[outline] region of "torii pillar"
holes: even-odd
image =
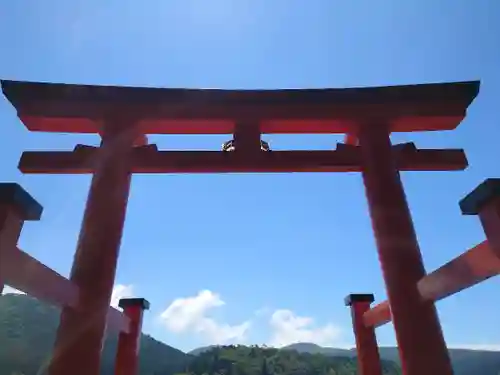
[[[370,309],[370,305],[374,300],[373,294],[349,294],[344,301],[346,306],[350,306],[351,314],[355,337],[357,354],[358,369],[360,375],[382,375],[381,361],[374,327],[367,327],[364,322],[364,314]]]
[[[115,118],[105,123],[102,135],[102,142],[97,154],[94,166],[94,171],[70,278],[79,288],[78,308],[63,307],[55,344],[54,352],[49,368],[50,375],[95,375],[100,373],[100,362],[107,317],[113,287],[131,180],[130,158],[133,148],[140,136],[133,125],[121,127],[123,119]]]
[[[362,174],[367,196],[371,219],[392,314],[403,374],[408,375],[430,374],[435,375],[453,375],[451,363],[434,303],[422,299],[416,285],[426,274],[410,212],[398,170],[393,159],[393,150],[390,139],[390,130],[388,124],[374,122],[361,125],[358,134],[363,166]]]

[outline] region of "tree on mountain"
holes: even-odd
[[[267,364],[267,360],[264,356],[262,363],[261,371],[261,375],[270,375],[268,369]]]

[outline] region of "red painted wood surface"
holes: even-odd
[[[255,156],[239,155],[235,152],[209,151],[156,151],[151,148],[136,148],[132,153],[131,170],[135,173],[233,173],[320,172],[361,172],[361,154],[359,148],[331,151],[283,151],[261,152]],[[24,152],[19,163],[19,168],[24,173],[51,174],[78,174],[91,173],[95,170],[98,157],[99,150],[92,148],[84,148],[76,151],[36,151]],[[468,164],[463,150],[418,150],[407,152],[394,151],[396,166],[403,171],[437,171],[462,170],[466,168]]]
[[[415,231],[397,166],[394,160],[389,135],[389,126],[384,130],[381,125],[374,127],[367,125],[361,128],[358,134],[359,143],[363,158],[363,179],[381,266],[390,303],[392,319],[395,329],[402,369],[405,375],[415,375],[430,374],[453,375],[451,363],[435,307],[433,302],[422,300],[415,284],[426,275]]]
[[[67,279],[20,249],[16,249],[16,251],[11,252],[5,267],[0,266],[0,272],[4,275],[7,284],[36,298],[49,303],[57,307],[67,306],[76,307],[78,298],[78,288]]]
[[[500,258],[486,240],[422,278],[417,284],[421,298],[427,300],[435,302],[478,284],[490,278],[500,274]],[[364,316],[365,325],[378,327],[391,321],[391,315],[388,301],[384,301],[366,312]]]
[[[109,122],[110,131],[103,134],[102,148],[92,180],[70,279],[79,289],[78,305],[76,309],[64,307],[61,314],[61,319],[56,338],[54,352],[62,354],[51,358],[49,369],[50,375],[95,375],[99,374],[103,336],[105,332],[109,314],[109,303],[114,282],[131,180],[129,157],[133,145],[137,139],[137,134],[130,128],[116,132],[115,122]]]
[[[127,316],[121,311],[113,307],[110,307],[107,314],[106,323],[106,329],[111,332],[117,332],[130,333],[130,326],[131,322],[129,317]]]
[[[471,287],[487,279],[500,274],[500,259],[495,253],[489,245],[488,241],[484,241],[431,273],[422,279],[417,285],[422,298],[434,301],[438,301],[463,290]]]
[[[126,113],[128,117],[138,119],[142,133],[149,134],[233,134],[235,121],[259,120],[261,133],[355,133],[359,122],[365,120],[368,112],[372,118],[383,118],[391,123],[391,131],[422,131],[454,129],[464,117],[467,108],[478,93],[480,82],[472,82],[338,89],[247,90],[194,90],[78,85],[8,81],[3,80],[2,87],[4,94],[16,109],[20,118],[30,131],[88,133],[101,133],[101,121],[110,113]]]
[[[120,306],[123,307],[123,312],[130,322],[130,329],[128,333],[122,332],[119,336],[116,356],[115,369],[115,375],[136,375],[139,367],[139,356],[144,310],[149,308],[149,302],[141,299],[129,299],[127,304],[123,305],[124,300],[120,300]]]
[[[381,326],[391,321],[391,316],[390,307],[388,301],[383,302],[378,304],[364,313],[364,324],[368,327],[372,326],[376,328]]]
[[[360,375],[382,375],[382,371],[379,351],[374,329],[374,327],[366,326],[363,320],[363,316],[366,311],[370,309],[370,302],[354,302],[351,306],[351,313],[353,324],[356,343],[358,366]]]
[[[16,246],[23,227],[24,221],[16,210],[9,204],[0,204],[0,295],[3,291],[4,287],[8,283],[5,272],[9,265],[9,260],[14,252],[16,251]]]
[[[488,241],[491,247],[493,252],[500,258],[500,198],[496,198],[482,209],[479,215],[480,220],[484,231]]]
[[[76,307],[78,299],[78,288],[67,279],[20,249],[11,252],[5,262],[0,263],[0,274],[4,279],[5,283],[38,299],[60,308],[67,306]],[[107,329],[116,332],[129,332],[129,320],[121,311],[109,306],[107,321]]]

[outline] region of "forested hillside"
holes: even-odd
[[[321,347],[314,344],[300,343],[281,349],[236,346],[199,348],[188,354],[160,342],[147,335],[142,335],[139,375],[170,375],[186,373],[194,375],[356,375],[355,351],[343,349]],[[43,374],[51,353],[60,313],[56,309],[25,295],[0,295],[0,375],[34,375]],[[500,371],[500,352],[461,350],[450,350],[455,370],[455,375],[498,375]],[[106,338],[101,375],[113,375],[117,339],[117,335]],[[381,348],[384,370],[386,375],[399,374],[397,348]]]
[[[197,356],[186,354],[180,351],[143,334],[140,355],[140,368],[139,375],[169,375],[187,373],[194,375],[341,375],[356,375],[355,360],[348,358],[335,358],[319,355],[302,354],[294,351],[281,351],[254,347],[234,346],[220,348],[216,347]],[[0,295],[0,375],[36,375],[44,373],[51,353],[60,312],[56,309],[25,295]],[[113,375],[117,336],[106,338],[101,375]],[[398,375],[397,365],[391,362],[385,362],[386,375]]]
[[[291,351],[268,348],[237,346],[227,346],[225,347],[213,347],[197,355],[189,364],[188,371],[191,375],[217,374],[228,375],[357,375],[357,366],[355,358],[326,356],[321,354],[300,353],[296,351]],[[383,361],[383,374],[388,375],[395,375],[400,374],[400,367],[391,361]]]
[[[496,375],[500,374],[500,352],[496,351],[457,349],[451,349],[449,350],[454,370],[454,375]],[[294,350],[305,353],[318,353],[329,356],[339,356],[356,357],[356,350],[340,349],[336,348],[322,347],[314,344],[306,343],[297,343],[289,346],[283,349]],[[399,363],[399,355],[396,347],[381,347],[379,349],[381,358]]]
[[[0,297],[0,375],[10,375],[14,374],[35,375],[43,373],[49,360],[59,319],[59,311],[54,308],[25,295],[6,295]],[[146,335],[142,335],[140,358],[140,375],[170,375],[181,372],[185,369],[189,356],[183,352],[162,343]],[[101,375],[113,375],[115,357],[117,341],[117,334],[106,339],[102,363]]]

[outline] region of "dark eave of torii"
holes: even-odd
[[[455,129],[465,117],[467,109],[479,92],[479,81],[382,87],[331,89],[241,90],[149,88],[41,83],[2,80],[2,91],[17,111],[18,117],[30,131],[74,133],[101,133],[102,123],[113,118],[126,118],[124,126],[135,125],[145,134],[234,134],[238,126],[254,126],[260,134],[271,133],[293,134],[306,133],[354,133],[360,124],[390,124],[390,132],[434,131]],[[237,152],[207,151],[158,151],[154,145],[135,147],[131,161],[131,171],[139,173],[293,172],[354,172],[362,170],[360,151],[356,146],[339,144],[335,151],[278,151],[247,154]],[[26,173],[92,173],[97,148],[78,146],[73,151],[43,152],[24,152],[19,168]],[[461,170],[466,168],[467,161],[463,150],[419,150],[412,144],[394,146],[395,161],[399,170]]]

